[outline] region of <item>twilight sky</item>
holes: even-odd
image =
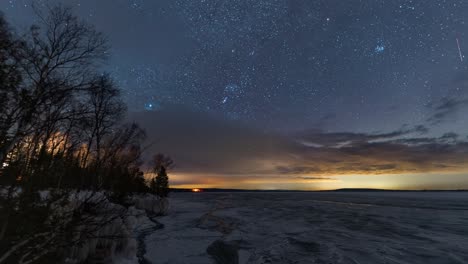
[[[172,186],[280,189],[330,189],[343,187],[421,189],[427,188],[446,189],[468,188],[468,55],[468,0],[348,0],[80,0],[44,1],[38,0],[34,3],[58,2],[73,7],[77,15],[94,25],[108,36],[112,49],[112,57],[102,69],[112,74],[121,88],[131,116],[147,129],[149,152],[163,152],[173,157],[177,165],[172,174]],[[19,33],[34,21],[29,0],[0,0],[0,8]]]

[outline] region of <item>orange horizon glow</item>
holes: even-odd
[[[228,189],[263,190],[298,190],[311,191],[332,190],[346,188],[362,188],[377,189],[400,190],[428,190],[432,189],[445,190],[468,189],[467,174],[439,174],[431,173],[421,174],[357,175],[339,175],[321,178],[306,179],[294,177],[288,177],[271,175],[267,177],[263,176],[217,175],[185,174],[177,174],[175,173],[170,176],[170,186],[174,188],[193,189],[207,189],[211,188]]]

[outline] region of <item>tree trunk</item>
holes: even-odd
[[[0,147],[0,167],[3,167],[3,165],[6,160],[8,155],[18,140],[18,138],[16,137],[9,141],[8,141],[1,146]]]

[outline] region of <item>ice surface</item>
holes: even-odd
[[[146,237],[146,258],[153,263],[215,263],[216,250],[206,251],[216,241],[221,241],[226,245],[237,248],[239,263],[405,263],[410,264],[425,263],[468,263],[468,192],[457,192],[326,192],[322,193],[176,193],[171,196],[171,209],[168,215],[157,219],[166,226]]]

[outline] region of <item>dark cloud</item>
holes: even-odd
[[[433,112],[431,116],[427,120],[430,124],[435,125],[445,122],[454,117],[460,110],[468,105],[468,99],[465,98],[445,97],[438,102],[429,104],[428,106]]]
[[[321,177],[305,176],[301,176],[297,178],[300,178],[298,179],[309,180],[315,181],[328,180],[336,180],[335,178],[325,177]]]
[[[310,166],[278,166],[274,169],[280,174],[301,174],[308,173],[308,174],[312,173],[316,174],[324,172],[320,169],[321,168]]]
[[[322,171],[318,175],[351,174],[388,174],[411,173],[428,172],[446,170],[463,170],[467,168],[468,146],[467,142],[460,142],[451,144],[440,142],[415,145],[409,145],[390,141],[376,143],[366,142],[362,142],[358,145],[354,145],[334,148],[327,147],[317,148],[312,147],[300,155],[303,159],[292,167],[300,166],[304,163],[309,164],[314,164],[315,171]]]
[[[452,132],[450,132],[443,134],[440,138],[441,140],[448,141],[456,141],[459,137],[460,136],[456,133]]]
[[[427,129],[421,126],[384,133],[329,133],[317,131],[310,131],[291,136],[264,132],[233,120],[229,121],[208,113],[194,112],[178,107],[167,107],[158,112],[146,112],[132,115],[132,118],[138,120],[146,128],[149,138],[153,141],[147,153],[162,152],[173,157],[177,163],[175,172],[203,175],[217,175],[221,177],[243,179],[250,177],[271,177],[275,179],[281,175],[292,178],[303,177],[328,177],[332,175],[364,174],[369,175],[432,172],[454,172],[468,169],[468,143],[460,140],[456,133],[448,133],[436,138],[426,137],[410,137],[426,133]]]
[[[178,170],[189,172],[200,172],[230,174],[242,174],[253,171],[257,167],[262,168],[256,163],[261,160],[273,160],[292,148],[293,143],[280,136],[263,132],[258,129],[254,129],[238,121],[223,119],[216,115],[194,111],[178,106],[168,106],[157,112],[144,112],[133,114],[129,117],[140,123],[147,131],[150,146],[147,152],[163,152],[173,157],[176,161]]]
[[[408,135],[415,134],[424,134],[428,132],[428,128],[422,125],[418,125],[413,128],[409,128],[403,127],[402,129],[387,133],[376,133],[372,134],[364,133],[340,132],[334,133],[325,133],[319,130],[302,132],[298,137],[300,138],[302,143],[306,145],[312,145],[330,147],[338,147],[354,145],[364,143],[371,141],[387,140]]]
[[[414,145],[429,144],[449,144],[459,142],[458,139],[461,137],[456,133],[452,132],[448,132],[439,137],[427,137],[407,138],[403,138],[392,140],[391,142],[398,144]]]

